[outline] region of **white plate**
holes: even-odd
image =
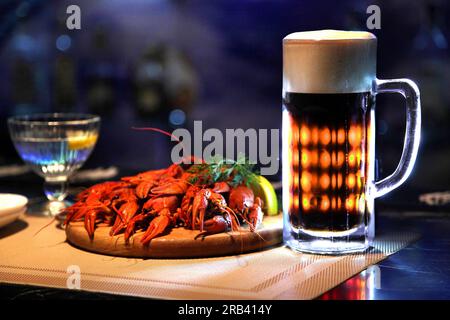
[[[25,212],[27,208],[25,207],[24,207],[15,212],[13,212],[0,216],[0,228],[1,228],[15,221]]]
[[[2,217],[18,211],[22,209],[26,206],[28,202],[27,198],[21,195],[15,194],[10,194],[4,193],[6,194],[0,194],[0,218]]]

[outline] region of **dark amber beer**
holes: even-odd
[[[292,165],[290,169],[289,189],[292,194],[292,200],[289,204],[289,220],[292,226],[313,231],[335,231],[339,232],[351,230],[361,224],[365,215],[365,180],[368,174],[367,159],[367,131],[370,126],[370,93],[359,93],[321,94],[287,93],[283,102],[288,115],[286,123],[289,129],[290,135],[287,140],[291,147],[288,155],[291,159]]]
[[[309,252],[332,254],[362,251],[367,249],[373,240],[374,230],[373,199],[378,196],[388,192],[403,182],[411,171],[417,152],[420,129],[420,107],[417,88],[410,80],[377,80],[375,75],[376,65],[376,37],[370,33],[325,30],[319,31],[294,33],[283,39],[283,190],[284,240],[293,249]],[[407,126],[414,134],[408,135],[399,169],[394,174],[380,182],[374,182],[374,131],[375,94],[382,91],[395,92],[406,92],[414,98],[408,102],[409,114]]]

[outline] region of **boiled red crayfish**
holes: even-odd
[[[205,235],[238,230],[241,223],[247,223],[251,231],[255,231],[263,219],[262,201],[259,197],[255,197],[253,191],[243,184],[234,187],[230,181],[206,182],[202,180],[194,181],[195,175],[176,163],[167,168],[143,172],[134,176],[124,177],[119,181],[101,183],[93,186],[78,194],[76,198],[77,202],[66,209],[66,218],[64,224],[74,221],[83,221],[88,235],[92,238],[98,225],[111,225],[110,236],[123,233],[126,241],[138,230],[142,230],[141,244],[148,245],[153,238],[161,235],[172,227],[178,226],[202,231]]]

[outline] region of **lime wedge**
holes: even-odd
[[[274,189],[272,185],[265,177],[258,175],[256,179],[250,184],[250,188],[254,191],[255,197],[260,197],[264,203],[263,210],[265,214],[271,216],[279,214],[278,209],[278,203],[277,196]]]

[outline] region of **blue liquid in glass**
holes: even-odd
[[[81,166],[90,154],[93,148],[95,142],[83,145],[79,144],[75,145],[70,143],[68,139],[58,138],[19,138],[14,141],[17,149],[23,159],[35,172],[44,177],[51,178],[66,177]]]

